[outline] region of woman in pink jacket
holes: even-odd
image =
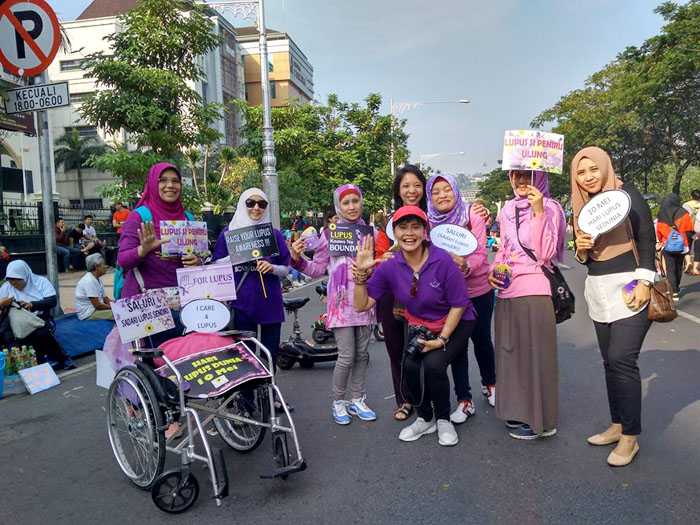
[[[338,349],[338,358],[336,362],[333,377],[333,388],[334,400],[331,412],[336,423],[343,425],[349,424],[353,415],[364,421],[374,421],[377,415],[366,405],[366,376],[369,360],[368,348],[372,329],[376,321],[374,308],[364,312],[357,312],[353,305],[354,282],[352,276],[352,266],[353,258],[344,256],[330,257],[327,229],[319,240],[312,262],[304,258],[305,244],[304,238],[297,240],[291,245],[292,267],[311,277],[322,277],[328,270],[327,326],[333,330]],[[334,191],[334,204],[338,219],[337,224],[366,224],[362,218],[363,204],[362,193],[359,187],[351,184],[344,184]],[[348,383],[350,383],[350,401],[347,400]]]
[[[455,179],[450,175],[433,175],[427,183],[428,205],[428,215],[431,228],[444,224],[452,224],[469,229],[478,241],[478,249],[467,257],[461,257],[453,254],[453,259],[465,276],[469,297],[477,311],[477,321],[471,336],[474,346],[474,352],[480,370],[482,382],[482,393],[491,405],[495,407],[495,385],[496,381],[494,349],[491,337],[491,323],[494,305],[494,292],[487,280],[489,269],[486,245],[486,230],[484,217],[463,201]],[[450,418],[453,423],[458,424],[463,423],[476,413],[472,398],[468,374],[468,355],[465,351],[461,358],[452,364],[453,379],[458,405]]]
[[[553,436],[557,432],[558,400],[558,377],[556,325],[549,281],[541,269],[561,259],[564,249],[566,226],[564,213],[559,203],[549,197],[548,175],[540,171],[510,171],[509,176],[516,197],[506,203],[498,216],[502,244],[488,278],[492,286],[498,290],[495,315],[496,372],[499,386],[496,401],[496,415],[506,421],[510,436],[516,439],[529,440]]]

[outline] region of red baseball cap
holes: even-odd
[[[393,214],[392,219],[392,224],[394,228],[401,219],[407,217],[414,217],[420,220],[427,228],[429,223],[428,222],[428,218],[425,212],[417,206],[410,205],[408,206],[404,206],[400,208]]]

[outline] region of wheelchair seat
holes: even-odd
[[[305,306],[310,300],[309,296],[304,298],[284,299],[283,298],[284,308],[290,311],[295,311]]]

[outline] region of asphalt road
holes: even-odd
[[[248,456],[226,451],[232,494],[219,509],[210,498],[206,475],[199,466],[195,470],[203,490],[196,505],[185,515],[168,516],[155,509],[148,494],[137,489],[124,479],[112,456],[105,429],[105,391],[94,387],[94,368],[65,378],[61,386],[33,397],[21,396],[0,401],[0,523],[4,524],[245,523],[345,524],[416,523],[504,523],[535,524],[544,523],[649,524],[700,523],[700,325],[686,318],[651,328],[641,359],[644,398],[641,452],[631,467],[615,470],[605,466],[609,449],[588,447],[585,437],[606,427],[608,417],[601,360],[582,297],[583,271],[577,266],[565,272],[580,300],[575,318],[558,327],[561,393],[559,435],[542,442],[520,442],[510,439],[483,398],[476,398],[478,414],[458,430],[461,441],[455,448],[441,448],[431,435],[409,445],[396,439],[401,425],[391,419],[392,401],[387,357],[382,343],[372,343],[368,399],[379,415],[379,421],[339,427],[330,420],[331,364],[281,372],[278,379],[289,401],[296,407],[295,419],[309,469],[284,481],[258,479],[272,465],[267,443]],[[683,298],[681,308],[700,318],[700,284],[694,283]],[[317,301],[306,306],[302,324],[307,328],[321,307]],[[473,355],[469,362],[473,388],[480,384]],[[309,288],[294,295],[316,294]]]

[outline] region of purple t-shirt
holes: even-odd
[[[469,298],[464,277],[448,253],[430,244],[428,258],[420,270],[416,296],[412,298],[410,293],[413,282],[413,271],[400,251],[391,259],[380,264],[367,283],[368,295],[377,301],[386,294],[393,294],[397,303],[403,305],[414,316],[430,321],[436,321],[444,318],[452,307],[464,307],[463,320],[476,320],[475,310]]]

